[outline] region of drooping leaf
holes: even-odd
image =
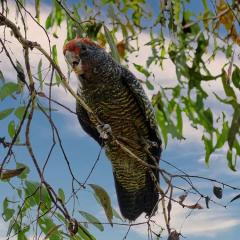
[[[123,219],[117,211],[113,208],[112,207],[113,215],[114,217],[122,221],[125,221]]]
[[[12,112],[13,112],[14,108],[8,108],[10,109],[6,109],[2,111],[0,111],[0,120],[2,120],[9,116]]]
[[[232,149],[235,138],[236,140],[236,136],[240,131],[240,106],[236,108],[233,115],[231,126],[229,131],[228,140],[229,148]]]
[[[57,49],[56,45],[53,45],[52,50],[53,61],[57,64],[58,64],[58,56]]]
[[[25,185],[24,189],[26,197],[28,196],[32,196],[28,198],[30,206],[34,206],[39,205],[40,201],[40,193],[39,195],[40,184],[37,182],[29,181],[25,181]]]
[[[46,234],[46,237],[45,235],[44,240],[51,239],[50,237],[58,231],[58,229],[63,225],[61,224],[54,226],[50,228]]]
[[[83,211],[79,211],[79,212],[87,221],[91,223],[97,228],[101,231],[104,231],[104,228],[100,221],[94,216],[91,214],[87,212]]]
[[[40,2],[42,1],[38,0],[35,0],[35,13],[36,11],[35,17],[38,21],[39,23],[40,19]]]
[[[117,48],[116,49],[116,45],[115,42],[111,33],[105,25],[104,26],[104,30],[106,38],[107,41],[109,45],[111,50],[111,54],[112,56],[116,61],[116,62],[120,63],[120,59]]]
[[[10,96],[14,93],[19,91],[20,87],[19,84],[12,82],[8,82],[4,84],[0,89],[0,100],[4,100],[6,97]]]
[[[227,74],[223,69],[222,78],[222,82],[225,93],[228,97],[232,97],[235,101],[236,98],[236,95],[232,87],[230,86],[229,81],[227,75]]]
[[[15,210],[11,208],[9,208],[9,203],[8,205],[9,201],[8,198],[5,198],[3,201],[3,211],[2,216],[5,222],[6,222],[12,218],[15,212]]]
[[[210,200],[209,196],[206,196],[205,199],[206,207],[209,208],[209,204]]]
[[[205,149],[205,163],[208,164],[210,159],[210,155],[213,153],[214,149],[212,139],[209,139],[203,135],[202,140],[204,141]]]
[[[0,177],[1,180],[9,179],[20,175],[25,169],[25,167],[22,167],[22,168],[7,170],[2,170]]]
[[[53,26],[54,21],[53,20],[53,16],[52,11],[48,16],[45,23],[45,27],[47,30]]]
[[[64,204],[65,201],[65,195],[63,189],[59,188],[58,191],[58,196]]]
[[[236,65],[235,68],[232,74],[232,81],[235,87],[239,89],[240,91],[240,70]]]
[[[137,70],[138,71],[142,73],[143,74],[148,78],[150,75],[149,71],[147,70],[142,66],[138,64],[134,63],[133,64],[134,66]]]
[[[80,239],[87,240],[96,240],[96,239],[83,225],[79,224],[78,225],[78,235],[82,238]]]
[[[38,79],[40,83],[40,89],[43,90],[43,84],[42,69],[42,60],[41,58],[38,64]]]
[[[107,218],[110,224],[112,225],[113,212],[112,210],[111,201],[109,196],[105,190],[101,187],[95,184],[89,184],[89,185],[94,191],[96,195],[100,201],[101,204],[105,212]]]
[[[224,190],[220,187],[214,186],[213,188],[213,192],[214,194],[218,199],[222,199],[223,191]]]
[[[11,138],[13,138],[15,135],[15,131],[16,133],[15,128],[15,123],[13,120],[9,122],[8,127],[8,133]]]
[[[148,80],[147,79],[146,84],[147,88],[150,90],[154,90],[154,85]]]
[[[231,149],[228,149],[227,154],[228,167],[233,171],[236,171],[236,161],[234,164],[233,159],[233,153]]]

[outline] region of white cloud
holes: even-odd
[[[218,208],[197,210],[191,211],[190,209],[182,208],[180,205],[173,203],[172,208],[170,225],[172,229],[182,233],[186,237],[196,236],[205,237],[214,237],[218,234],[224,231],[229,230],[234,227],[240,224],[239,217],[233,217],[232,214],[236,209],[227,210],[223,208]],[[151,225],[151,229],[155,232],[159,231],[159,225],[166,229],[160,203],[159,208],[159,213],[151,219],[156,223]],[[134,231],[141,235],[147,235],[147,225],[140,225],[133,228]],[[138,222],[143,222],[147,220],[142,215],[138,220]],[[189,201],[188,200],[188,204],[194,204],[197,202]]]

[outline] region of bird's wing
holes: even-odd
[[[155,113],[153,107],[146,94],[142,86],[137,78],[127,69],[123,67],[122,66],[121,79],[127,86],[128,86],[130,90],[134,95],[139,104],[146,119],[149,124],[149,125],[151,132],[151,139],[149,140],[156,141],[157,141],[157,145],[158,144],[160,148],[162,143],[159,131],[158,125],[156,121]]]
[[[102,145],[102,140],[100,136],[98,131],[97,130],[94,126],[94,125],[91,121],[89,117],[88,113],[77,101],[76,106],[76,111],[80,124],[85,132],[91,136],[95,140],[100,144],[98,145]]]

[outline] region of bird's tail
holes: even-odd
[[[133,222],[141,213],[145,212],[147,216],[152,216],[157,209],[157,205],[159,197],[158,191],[156,187],[156,183],[151,176],[151,175],[146,169],[145,183],[144,187],[140,189],[132,187],[123,187],[127,185],[120,184],[123,182],[122,178],[120,183],[117,179],[115,173],[114,176],[116,189],[120,210],[123,216]],[[131,176],[125,176],[127,182],[133,181],[136,179],[131,179],[130,180]],[[157,181],[159,181],[158,172],[153,174],[155,175]],[[132,183],[131,186],[135,186]]]

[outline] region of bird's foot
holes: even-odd
[[[153,147],[158,147],[158,143],[154,141],[143,139],[144,145],[145,143],[145,148],[147,149],[151,149]]]
[[[103,125],[99,125],[97,126],[97,130],[99,133],[101,138],[104,139],[108,139],[110,133],[112,133],[111,126],[108,124],[101,124]]]

